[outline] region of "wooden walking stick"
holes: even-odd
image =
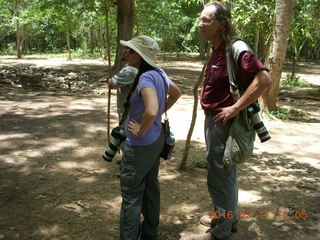
[[[107,49],[108,61],[108,69],[109,75],[108,79],[110,79],[111,75],[111,49],[110,42],[109,23],[109,9],[110,7],[106,5],[106,29],[107,45],[108,45]],[[107,127],[108,143],[112,142],[111,141],[110,136],[110,117],[111,99],[111,89],[109,86],[108,95],[108,100],[107,119]]]
[[[107,132],[108,138],[108,142],[109,144],[111,140],[110,137],[110,116],[111,100],[111,90],[109,87],[108,94],[108,101],[107,116]]]

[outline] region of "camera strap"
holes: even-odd
[[[126,118],[128,114],[130,105],[129,102],[130,99],[138,84],[139,80],[139,76],[138,75],[135,79],[133,84],[130,90],[126,99],[126,102],[124,104],[124,112],[119,123],[119,126],[123,126],[122,125],[126,119]]]

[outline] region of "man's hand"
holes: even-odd
[[[134,119],[132,119],[128,124],[128,128],[129,132],[130,132],[136,137],[140,137],[143,135],[139,132],[140,130],[140,124]]]
[[[213,120],[216,122],[222,121],[222,123],[224,126],[227,122],[229,120],[236,116],[239,112],[234,105],[231,106],[223,108],[218,108],[214,110],[220,111],[214,118]]]

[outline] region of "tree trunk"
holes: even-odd
[[[95,44],[95,35],[94,26],[90,24],[88,32],[89,38],[89,50],[92,55],[94,50]]]
[[[132,38],[133,22],[134,0],[117,0],[117,3],[116,1],[118,11],[117,12],[118,34],[117,39],[117,43],[116,58],[113,67],[112,71],[117,72],[121,69],[122,65],[121,59],[122,51],[123,47],[120,44],[120,40],[129,40]]]
[[[16,36],[16,44],[17,58],[20,59],[22,58],[22,45],[21,30],[19,20],[18,20],[16,25],[17,29]]]
[[[256,56],[259,57],[258,52],[259,45],[260,33],[260,29],[256,29],[255,41],[253,51]]]
[[[265,36],[264,32],[262,28],[260,28],[259,31],[259,38],[258,53],[257,51],[258,56],[263,63],[265,60],[266,55],[265,54],[265,47],[266,45],[265,40]]]
[[[201,39],[200,42],[200,47],[199,52],[200,50],[200,56],[199,56],[201,60],[202,60],[206,59],[208,44],[207,40]]]
[[[20,21],[19,16],[20,16],[19,7],[19,0],[16,0],[14,3],[14,16],[17,17],[16,28],[16,46],[17,58],[20,59],[22,58],[22,42]]]
[[[292,61],[291,76],[291,80],[293,80],[296,72],[296,68],[297,56],[297,48],[295,44],[294,48],[294,52],[292,57]]]
[[[275,24],[273,41],[271,45],[271,50],[266,65],[270,69],[270,74],[273,80],[273,83],[270,89],[263,94],[263,103],[268,109],[270,111],[276,110],[277,106],[276,103],[276,99],[278,95],[283,63],[284,62],[290,30],[292,15],[293,4],[293,0],[276,0],[276,19]]]
[[[135,4],[133,4],[133,25],[134,25],[136,29],[135,36],[141,35],[140,34],[140,26],[138,17],[136,9]]]
[[[111,38],[109,28],[109,8],[107,5],[105,11],[106,17],[106,35],[107,49],[107,53],[108,67],[109,75],[111,75]]]
[[[71,53],[70,38],[70,33],[68,29],[66,35],[67,33],[67,41],[68,55],[68,59],[66,60],[70,61],[72,60],[71,57]]]
[[[102,59],[105,59],[105,42],[104,38],[105,40],[104,27],[104,22],[101,22],[100,27],[100,43],[101,55]]]
[[[303,47],[307,40],[308,39],[305,39],[299,48],[299,50],[295,44],[294,51],[294,56],[292,58],[292,66],[291,75],[291,79],[294,79],[296,72],[296,66],[301,54],[301,51]]]
[[[206,67],[206,63],[205,63],[199,76],[198,80],[195,84],[193,89],[194,99],[193,111],[192,118],[188,133],[185,145],[185,148],[182,161],[181,161],[179,169],[182,170],[186,168],[186,164],[188,159],[190,146],[191,139],[195,124],[197,116],[198,96],[199,87],[201,84],[203,79],[205,67]]]

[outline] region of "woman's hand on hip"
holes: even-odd
[[[134,119],[132,119],[128,124],[128,131],[132,133],[135,137],[140,137],[143,135],[140,132],[140,127],[141,125]]]

